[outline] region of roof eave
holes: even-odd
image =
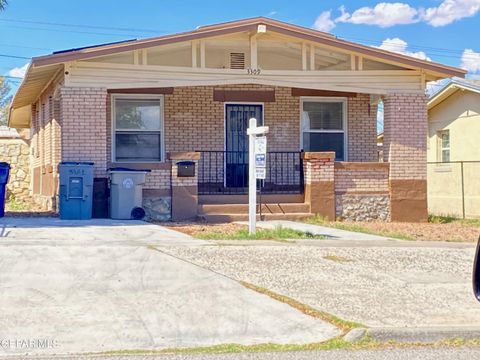
[[[477,87],[471,87],[464,83],[460,83],[453,80],[445,86],[432,97],[429,100],[427,104],[427,108],[430,109],[436,106],[458,91],[459,90],[465,90],[474,92],[480,94],[480,89]]]
[[[467,72],[462,69],[413,58],[408,56],[339,39],[332,35],[266,18],[261,17],[202,27],[192,31],[130,42],[125,44],[117,44],[66,53],[37,57],[32,59],[33,66],[41,66],[83,59],[156,46],[169,44],[183,41],[187,41],[237,32],[255,30],[259,24],[267,24],[273,31],[296,37],[301,37],[308,40],[330,46],[342,48],[346,50],[377,58],[381,58],[404,65],[425,70],[436,78],[453,77],[464,77]]]

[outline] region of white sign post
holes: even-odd
[[[262,173],[260,170],[257,177],[257,170],[265,167],[259,166],[257,168],[256,164],[265,164],[266,152],[266,138],[263,136],[263,140],[258,141],[257,135],[264,135],[269,132],[267,126],[257,127],[257,119],[251,118],[249,121],[249,127],[247,130],[247,134],[249,137],[249,211],[249,234],[255,234],[256,230],[256,182],[257,178],[262,178]],[[257,149],[260,153],[256,153]],[[257,154],[258,156],[258,162],[257,159]]]

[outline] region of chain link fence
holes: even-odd
[[[480,218],[480,161],[453,161],[451,162],[431,162],[427,163],[428,194],[428,206],[430,214],[466,218]]]

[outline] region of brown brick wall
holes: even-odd
[[[213,90],[275,90],[276,102],[264,102],[264,124],[270,127],[270,132],[267,136],[269,143],[269,149],[273,151],[296,151],[300,149],[299,119],[300,113],[299,106],[301,100],[297,97],[291,97],[291,88],[277,87],[268,87],[257,85],[237,85],[233,86],[208,86],[175,88],[173,95],[165,95],[165,135],[167,152],[203,150],[224,150],[225,115],[224,111],[225,103],[213,100]]]
[[[389,172],[387,166],[382,167],[378,167],[376,162],[372,167],[368,168],[368,164],[365,162],[361,168],[343,167],[335,166],[335,189],[336,193],[388,193],[389,189]]]
[[[95,164],[95,177],[102,177],[106,176],[107,161],[107,136],[106,131],[107,127],[106,110],[106,89],[96,88],[87,88],[61,87],[61,94],[62,144],[62,161],[93,161]]]
[[[334,160],[317,160],[304,160],[304,178],[305,184],[311,184],[316,182],[325,181],[334,181]]]
[[[146,175],[146,180],[144,188],[150,190],[150,189],[154,190],[166,190],[170,189],[171,179],[170,170],[153,170]]]
[[[377,106],[374,104],[370,104],[370,95],[366,94],[357,94],[357,96],[348,99],[348,121],[348,161],[355,162],[366,162],[378,160],[376,139],[377,129]]]
[[[399,93],[386,96],[384,100],[384,162],[391,162],[390,175],[391,180],[392,179],[426,180],[426,150],[427,128],[427,99],[426,95],[418,94]]]
[[[270,132],[267,136],[269,151],[296,151],[300,149],[300,97],[291,96],[291,87],[273,87],[258,85],[233,85],[231,86],[214,86],[180,87],[175,88],[173,94],[164,96],[164,109],[165,148],[166,152],[205,150],[224,150],[224,140],[225,124],[224,103],[219,101],[213,101],[213,90],[245,90],[268,91],[275,90],[276,102],[264,102],[264,124],[270,127]],[[376,139],[376,106],[372,105],[369,110],[369,95],[361,94],[348,100],[348,125],[349,141],[348,145],[350,161],[373,161],[377,160]],[[111,159],[111,101],[109,95],[106,100],[107,118],[107,149],[108,159]]]

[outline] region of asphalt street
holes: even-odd
[[[412,348],[377,350],[345,350],[301,352],[255,353],[210,354],[174,354],[152,355],[140,355],[82,356],[55,356],[55,360],[152,360],[156,359],[161,360],[261,360],[265,359],[272,360],[364,360],[440,360],[448,359],[457,360],[471,360],[480,359],[480,347],[461,347],[457,348]],[[2,357],[1,360],[17,360],[21,359],[36,360],[45,360],[51,358],[43,357]]]

